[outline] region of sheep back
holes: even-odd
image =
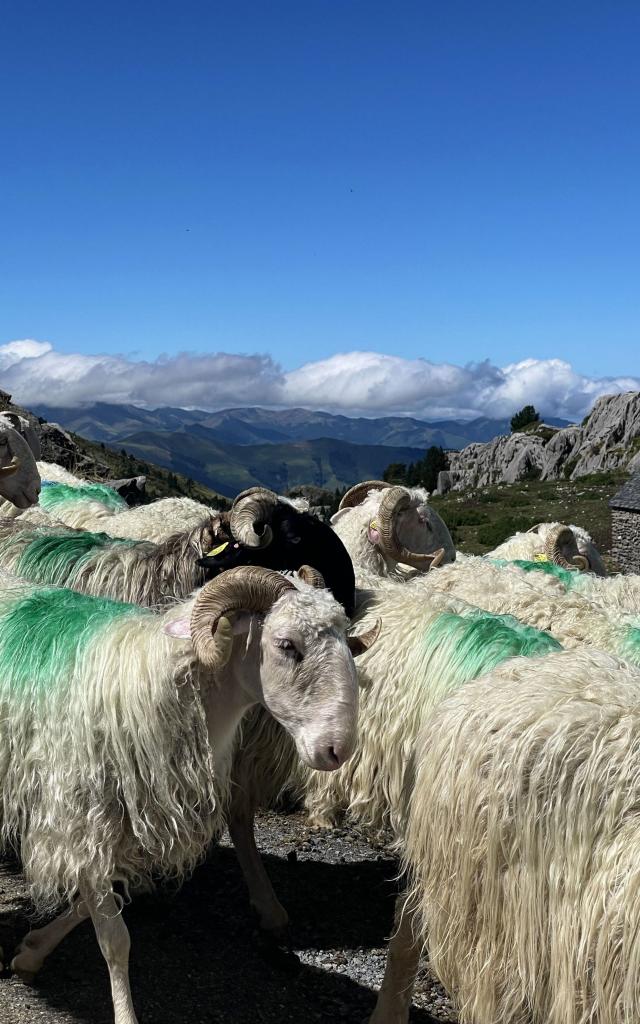
[[[301,770],[304,775],[308,810],[318,821],[333,821],[340,810],[346,809],[350,817],[366,825],[380,828],[390,824],[395,829],[406,772],[421,726],[441,700],[460,685],[509,658],[539,656],[560,648],[559,642],[550,635],[530,627],[507,615],[492,615],[440,594],[422,594],[420,604],[410,594],[389,596],[381,592],[366,601],[357,619],[360,630],[368,628],[378,616],[382,618],[384,632],[375,645],[358,659],[358,675],[361,686],[359,721],[360,742],[351,760],[330,775]]]
[[[433,968],[459,1004],[461,1024],[514,1024],[527,1020],[535,1024],[635,1024],[640,1018],[640,899],[640,673],[602,652],[581,649],[528,662],[516,659],[460,689],[439,706],[421,733],[405,838],[405,861],[411,875],[411,899],[418,912]]]
[[[213,765],[201,700],[192,680],[191,648],[163,634],[161,618],[136,606],[86,596],[70,591],[10,586],[0,594],[0,795],[2,843],[19,849],[30,890],[39,910],[48,910],[72,898],[82,884],[99,893],[107,892],[114,878],[137,884],[150,881],[153,874],[181,877],[194,867],[217,826]]]

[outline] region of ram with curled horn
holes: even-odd
[[[228,531],[198,563],[213,577],[222,572],[239,565],[257,565],[280,571],[298,571],[302,565],[314,566],[323,576],[326,586],[351,617],[355,609],[355,574],[348,552],[330,526],[308,511],[302,511],[286,499],[265,488],[255,487],[242,492],[235,499],[226,525]],[[221,521],[221,531],[226,524]]]
[[[371,577],[387,576],[399,573],[398,566],[406,566],[425,572],[455,559],[455,548],[447,527],[439,515],[428,503],[428,494],[424,489],[390,485],[380,480],[367,480],[356,485],[346,492],[332,521],[335,531],[347,547],[359,575],[367,574]]]
[[[28,884],[40,911],[68,904],[61,917],[47,926],[46,944],[33,932],[17,949],[12,968],[30,980],[59,941],[81,920],[91,917],[110,972],[116,1024],[136,1024],[126,968],[129,938],[113,887],[115,881],[137,885],[166,877],[181,878],[190,873],[223,823],[223,808],[238,725],[248,709],[259,706],[288,732],[303,763],[319,771],[335,771],[352,755],[356,740],[358,686],[344,611],[330,593],[258,566],[240,566],[207,583],[195,596],[162,612],[57,588],[42,588],[13,579],[0,587],[0,644],[5,712],[0,723],[0,748],[7,752],[0,768],[0,835],[17,838]],[[37,613],[39,629],[25,646],[24,631]],[[368,648],[373,637],[359,639]]]
[[[592,538],[584,528],[556,522],[541,522],[526,532],[517,532],[487,554],[489,558],[508,561],[546,561],[569,570],[578,570],[604,577],[608,575],[605,563]]]

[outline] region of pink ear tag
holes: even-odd
[[[164,625],[163,629],[164,633],[172,637],[183,639],[190,639],[191,635],[190,628],[190,621],[186,618],[173,620]]]
[[[377,522],[374,520],[372,520],[368,528],[368,539],[371,544],[375,545],[379,543],[380,536]]]

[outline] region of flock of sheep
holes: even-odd
[[[111,977],[115,1024],[137,1024],[128,981],[129,936],[121,912],[124,892],[190,872],[227,824],[261,928],[278,935],[288,922],[255,846],[253,820],[258,807],[274,807],[285,790],[300,799],[315,823],[328,824],[345,815],[362,825],[391,829],[406,874],[383,983],[371,1024],[407,1024],[419,955],[427,947],[432,968],[454,998],[462,1024],[638,1024],[640,1010],[640,576],[608,577],[601,557],[585,531],[553,522],[516,536],[482,559],[456,553],[449,531],[422,491],[367,480],[348,491],[330,527],[293,502],[260,487],[239,494],[229,514],[174,497],[130,510],[115,492],[35,459],[38,445],[24,424],[4,414],[0,419],[0,809],[3,844],[18,851],[36,909],[58,916],[26,936],[10,961],[14,972],[31,980],[53,949],[82,921],[90,916]]]

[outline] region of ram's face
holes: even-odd
[[[428,502],[426,493],[420,489],[415,489],[410,492],[411,502],[408,508],[399,510],[395,517],[395,532],[399,543],[410,551],[420,554],[431,554],[440,549],[444,549],[443,563],[455,560],[455,548],[446,524]]]
[[[353,659],[345,635],[346,619],[341,607],[328,592],[313,591],[296,591],[286,595],[277,602],[265,618],[261,641],[261,680],[264,704],[293,737],[301,758],[312,767],[321,770],[334,770],[350,757],[355,746],[358,702],[357,676]]]

